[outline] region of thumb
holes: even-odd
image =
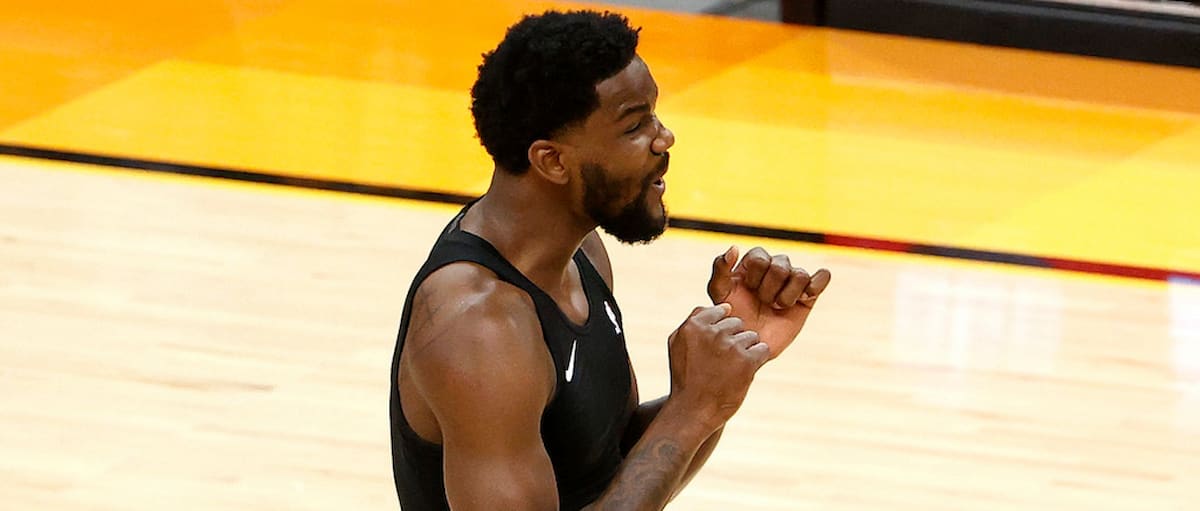
[[[738,250],[736,246],[731,246],[728,250],[714,259],[711,277],[708,286],[708,294],[714,303],[721,303],[732,292],[734,285],[733,278],[733,268],[738,258]]]

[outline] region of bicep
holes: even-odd
[[[444,386],[434,410],[442,429],[444,461],[444,478],[448,501],[454,510],[495,509],[556,509],[558,499],[553,469],[540,435],[540,419],[549,391],[528,377],[535,371],[527,369],[509,370],[496,374],[488,370],[482,370],[455,385]]]
[[[421,353],[413,368],[416,384],[436,419],[442,440],[444,478],[447,500],[455,510],[495,509],[556,509],[558,500],[554,472],[540,435],[541,414],[553,391],[554,381],[553,363],[541,340],[540,328],[535,321],[512,314],[512,303],[499,305],[495,314],[481,313],[464,315],[475,319],[466,322],[461,319]]]
[[[446,432],[444,445],[444,475],[447,498],[453,510],[521,509],[540,510],[557,510],[558,498],[552,465],[543,445],[536,425],[531,429],[527,427],[514,428],[498,424],[502,421],[481,418],[474,427]]]

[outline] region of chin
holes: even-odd
[[[654,219],[661,227],[662,232],[663,230],[664,232],[669,225],[670,219],[665,207],[661,207]]]
[[[641,244],[647,244],[653,241],[663,234],[667,226],[667,219],[665,215],[656,217],[643,217],[643,221],[635,228],[629,225],[608,225],[602,224],[601,228],[609,234],[613,236],[623,243],[632,245]]]
[[[592,214],[602,229],[623,243],[630,244],[647,244],[660,236],[667,229],[668,217],[665,205],[661,198],[639,197],[616,212],[605,214]]]

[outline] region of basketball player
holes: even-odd
[[[667,219],[662,200],[673,135],[654,114],[658,91],[646,64],[635,53],[639,34],[619,15],[590,12],[548,12],[516,23],[496,49],[485,55],[471,96],[477,134],[496,164],[488,193],[462,210],[446,227],[412,285],[404,310],[392,367],[391,426],[394,479],[404,511],[447,510],[662,509],[706,461],[727,421],[741,405],[757,369],[793,341],[830,276],[824,269],[812,275],[759,248],[749,251],[739,264],[735,247],[715,259],[708,291],[716,306],[696,308],[668,338],[670,395],[641,404],[626,350],[621,311],[613,296],[611,266],[596,227],[627,243],[649,242],[665,230]]]

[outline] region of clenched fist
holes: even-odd
[[[714,260],[712,276],[708,284],[708,293],[714,303],[729,303],[732,307],[731,315],[743,319],[745,329],[758,332],[760,341],[769,347],[772,360],[791,344],[802,329],[818,298],[830,283],[831,273],[821,268],[811,275],[802,268],[792,266],[786,254],[772,256],[760,247],[752,248],[738,263],[738,249],[732,247]]]

